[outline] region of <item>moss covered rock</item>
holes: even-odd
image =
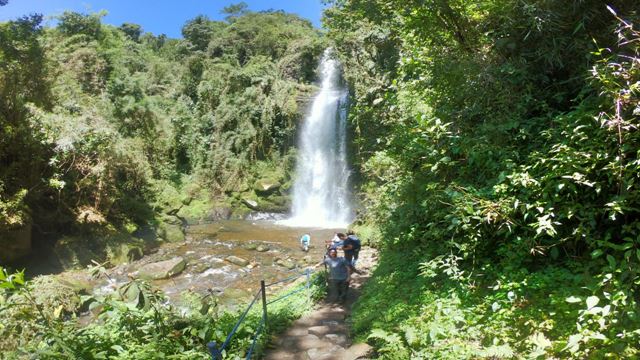
[[[290,197],[286,196],[278,195],[274,195],[261,199],[259,206],[259,211],[281,213],[286,212],[289,210],[291,203]]]
[[[173,224],[161,223],[158,228],[158,235],[163,239],[168,242],[180,242],[185,241],[185,234],[181,226]]]
[[[78,237],[66,236],[57,241],[54,247],[54,253],[59,262],[65,270],[66,269],[81,268],[91,263],[91,260],[101,260],[102,257],[95,253],[91,250],[89,241],[87,241]]]
[[[280,188],[281,184],[277,180],[265,178],[264,179],[260,179],[255,182],[254,186],[254,190],[258,195],[263,196],[271,194]]]
[[[141,243],[126,242],[128,243],[122,243],[109,247],[107,251],[108,257],[109,262],[113,265],[117,265],[126,263],[130,263],[143,257],[143,247]]]
[[[259,203],[255,200],[244,198],[240,201],[242,201],[242,203],[248,207],[253,210],[258,210],[259,208]]]

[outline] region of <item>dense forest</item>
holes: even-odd
[[[637,1],[387,1],[336,0],[325,13],[325,25],[342,58],[354,101],[349,115],[356,130],[357,157],[366,182],[361,187],[364,205],[359,231],[382,249],[381,263],[354,312],[354,332],[376,345],[381,357],[397,359],[538,358],[637,358],[639,354],[640,248],[639,194],[640,36],[637,26],[640,8]]]
[[[284,211],[288,206],[287,192],[293,163],[295,127],[314,88],[315,69],[325,41],[307,20],[279,11],[251,12],[243,4],[225,8],[226,21],[213,21],[201,15],[185,23],[180,40],[144,33],[139,25],[127,23],[117,27],[101,23],[102,14],[62,13],[55,28],[43,28],[41,15],[31,15],[0,25],[0,163],[0,233],[4,234],[2,258],[7,260],[28,252],[28,245],[20,247],[21,230],[32,231],[34,240],[56,245],[63,266],[86,265],[91,258],[119,260],[123,242],[129,244],[124,253],[140,245],[140,238],[183,239],[180,224],[193,219],[227,217],[232,210],[240,217],[252,209],[241,204],[243,200],[255,210]],[[256,195],[253,186],[280,187],[282,191]]]
[[[225,7],[225,22],[199,16],[184,24],[181,40],[145,33],[137,24],[108,25],[101,22],[102,14],[63,13],[54,28],[42,28],[42,16],[32,15],[0,24],[0,234],[0,255],[24,252],[17,240],[27,228],[35,240],[52,245],[63,268],[85,266],[94,258],[114,264],[137,256],[156,240],[180,241],[182,221],[243,215],[252,210],[286,211],[295,158],[295,131],[308,98],[314,93],[315,68],[322,50],[331,45],[341,61],[351,97],[349,116],[359,209],[354,227],[362,239],[380,250],[380,263],[355,306],[350,320],[355,337],[374,345],[376,357],[390,359],[628,359],[640,357],[640,137],[638,130],[640,111],[640,5],[634,0],[406,0],[327,0],[322,32],[300,17],[279,11],[253,12],[242,4]],[[0,328],[0,351],[15,359],[37,354],[37,358],[207,359],[206,342],[223,338],[236,314],[212,314],[213,304],[201,302],[186,315],[163,305],[163,297],[143,282],[133,282],[125,292],[133,298],[96,302],[38,277],[25,286],[23,275],[0,268],[0,309],[5,310]],[[99,321],[85,328],[73,325],[74,314],[87,307],[100,310]],[[242,356],[249,334],[241,335],[227,357]],[[299,308],[283,317],[294,318]]]

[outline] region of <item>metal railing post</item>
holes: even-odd
[[[310,305],[311,301],[311,292],[310,287],[311,289],[310,276],[310,269],[307,268],[306,271],[306,280],[307,294],[308,302]]]
[[[311,269],[307,269],[304,273],[296,272],[297,275],[271,283],[267,285],[264,280],[260,280],[260,291],[255,294],[252,301],[244,311],[220,347],[218,347],[215,341],[208,342],[207,347],[213,360],[222,360],[223,353],[231,342],[233,336],[245,319],[253,305],[258,301],[259,294],[261,295],[262,303],[263,315],[259,325],[253,336],[253,340],[249,349],[246,359],[251,359],[259,336],[263,330],[268,332],[268,316],[267,309],[268,305],[303,291],[307,289],[308,301],[311,301]],[[267,302],[266,293],[266,287],[274,285],[302,277],[306,275],[306,284],[286,294]]]
[[[217,347],[217,343],[214,341],[207,343],[207,347],[209,351],[211,356],[212,356],[212,360],[220,360],[222,359],[222,355],[220,351],[219,351]]]
[[[261,285],[262,299],[263,309],[263,313],[265,328],[268,328],[267,313],[267,309],[266,292],[266,288],[264,280],[261,280],[260,285]]]

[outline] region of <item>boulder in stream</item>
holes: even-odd
[[[270,250],[269,246],[262,244],[261,244],[256,247],[256,251],[261,252],[266,252]]]
[[[287,259],[277,259],[275,263],[280,266],[284,267],[290,270],[294,269],[296,266],[297,265],[293,262]]]
[[[235,256],[228,256],[225,260],[233,264],[244,267],[245,265],[246,267],[249,263],[249,261],[243,258],[242,258]]]
[[[257,201],[250,199],[243,198],[241,201],[242,201],[242,203],[248,207],[253,210],[258,210],[258,205],[259,205]]]
[[[210,264],[200,262],[202,263],[198,263],[193,266],[191,271],[194,273],[202,273],[210,268]]]
[[[168,260],[147,264],[141,267],[138,271],[138,277],[148,280],[153,280],[164,279],[169,278],[176,275],[180,273],[185,269],[186,265],[185,260],[181,257],[175,257],[175,258]]]

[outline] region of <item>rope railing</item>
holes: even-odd
[[[218,348],[216,342],[211,342],[207,344],[209,350],[213,360],[221,360],[224,352],[242,323],[245,319],[250,310],[260,297],[262,300],[262,315],[261,320],[256,330],[253,335],[253,339],[250,348],[248,349],[246,359],[250,360],[253,355],[258,338],[262,331],[268,327],[268,315],[267,306],[283,299],[310,288],[311,284],[310,278],[311,270],[307,269],[302,273],[279,280],[266,285],[264,280],[260,281],[261,288],[255,295],[253,299],[244,311],[226,338],[222,345]],[[267,302],[266,288],[278,284],[293,280],[301,277],[306,275],[306,282],[303,286],[277,298]]]

